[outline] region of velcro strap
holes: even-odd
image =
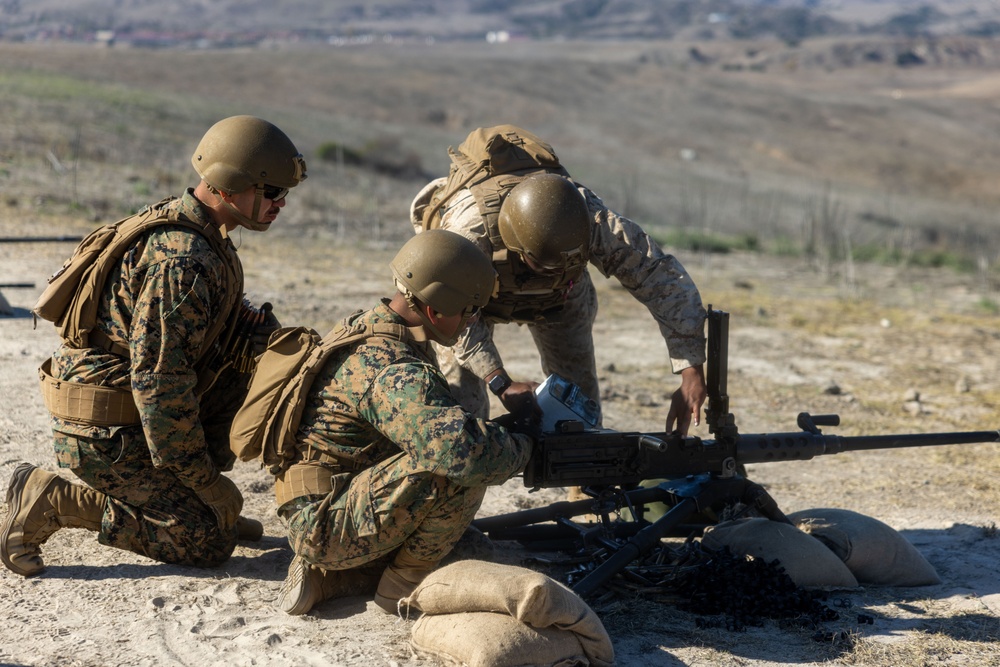
[[[87,333],[89,346],[94,347],[98,347],[117,355],[126,358],[130,358],[130,351],[128,347],[116,341],[96,328]]]
[[[276,503],[279,507],[292,500],[305,496],[325,496],[343,489],[349,482],[350,474],[342,473],[339,467],[331,464],[314,461],[297,463],[275,477],[275,487]]]
[[[51,358],[43,363],[39,370],[41,389],[46,407],[53,416],[66,420],[96,426],[126,426],[140,423],[139,413],[130,391],[123,389],[57,380],[51,374]]]

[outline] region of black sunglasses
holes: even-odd
[[[280,201],[282,199],[288,194],[290,188],[283,188],[275,186],[264,185],[262,188],[262,193],[263,197],[269,199],[274,202]]]

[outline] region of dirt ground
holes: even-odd
[[[1000,323],[990,293],[973,278],[942,272],[916,272],[857,266],[851,279],[794,259],[780,262],[752,256],[681,257],[711,305],[731,312],[729,394],[742,432],[794,430],[797,412],[840,413],[843,426],[827,431],[844,434],[997,429],[1000,424]],[[819,507],[844,507],[878,518],[900,531],[936,568],[944,583],[926,588],[864,588],[840,592],[842,612],[819,641],[812,632],[769,621],[740,633],[698,626],[697,617],[668,604],[624,599],[603,604],[599,612],[611,635],[620,665],[935,665],[1000,665],[1000,542],[997,537],[1000,455],[997,444],[837,455],[800,463],[751,465],[748,476],[764,484],[786,512]],[[241,544],[225,566],[204,570],[165,565],[98,545],[92,534],[78,530],[61,530],[43,548],[48,570],[29,580],[0,569],[0,664],[17,665],[430,665],[412,656],[408,644],[412,622],[386,616],[369,599],[351,598],[322,603],[309,615],[291,618],[272,607],[292,555],[274,511],[269,475],[255,466],[239,463],[231,475],[245,495],[245,513],[265,522],[265,538]],[[390,288],[387,265],[394,248],[275,229],[267,237],[245,233],[241,243],[251,300],[272,302],[283,324],[305,324],[323,331],[348,311],[369,306]],[[2,289],[15,315],[0,318],[0,380],[5,408],[0,413],[0,485],[22,460],[56,472],[46,414],[36,384],[36,369],[58,343],[52,326],[41,321],[36,329],[28,312],[46,278],[72,249],[72,243],[0,244],[0,282],[34,282],[36,287]],[[664,346],[648,313],[615,283],[597,278],[602,310],[596,329],[606,427],[622,430],[660,430],[676,380],[669,373]],[[562,499],[559,490],[528,494],[518,478],[490,491],[479,515],[488,516]],[[500,328],[500,348],[513,375],[541,380],[529,336],[515,327]],[[16,235],[19,231],[0,221],[0,236]],[[857,622],[861,613],[874,617],[872,625]],[[56,228],[35,233],[80,233]]]

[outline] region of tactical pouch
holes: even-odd
[[[342,473],[338,466],[315,461],[297,463],[275,477],[275,486],[276,506],[280,507],[288,502],[304,496],[325,496],[343,490],[350,483],[351,473]]]
[[[131,425],[140,423],[139,413],[129,390],[56,380],[51,374],[51,358],[43,363],[39,370],[41,389],[46,407],[53,416],[70,421],[96,426],[118,426]]]

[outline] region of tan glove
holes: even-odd
[[[243,506],[243,499],[239,490],[233,482],[225,476],[217,473],[213,481],[199,487],[192,489],[196,494],[216,515],[219,525],[224,530],[229,530],[235,525]]]

